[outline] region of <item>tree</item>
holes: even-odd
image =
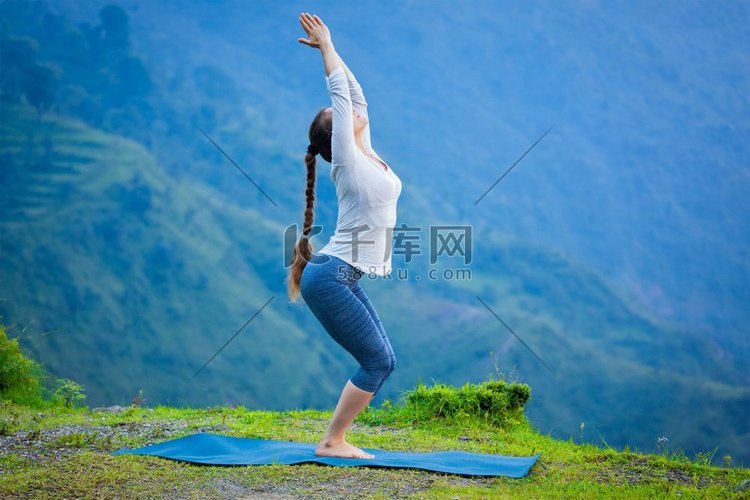
[[[24,72],[24,84],[23,82],[24,93],[29,103],[37,109],[39,116],[51,106],[54,101],[58,83],[60,71],[58,67],[50,65],[35,65]]]

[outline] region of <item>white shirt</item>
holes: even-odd
[[[344,71],[343,66],[337,66],[326,78],[327,89],[332,100],[332,164],[331,177],[335,185],[338,199],[338,216],[336,229],[328,243],[317,252],[335,256],[362,270],[362,272],[385,276],[391,273],[392,232],[397,216],[397,201],[402,189],[402,182],[389,166],[387,170],[376,160],[367,156],[356,146],[353,130],[353,109],[367,118],[367,104],[360,85],[352,74]],[[369,153],[378,158],[370,143],[370,126],[369,120],[362,133],[363,142]]]

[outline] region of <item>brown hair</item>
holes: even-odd
[[[295,245],[291,259],[287,284],[290,301],[295,301],[300,292],[299,287],[302,273],[313,252],[313,247],[309,237],[314,219],[315,188],[317,156],[307,152],[305,156],[305,162],[307,170],[307,182],[305,191],[306,201],[302,234]],[[331,120],[325,112],[328,108],[323,108],[315,116],[309,128],[309,143],[316,148],[321,157],[331,164],[331,145],[332,125]]]

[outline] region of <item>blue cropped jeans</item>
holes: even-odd
[[[331,337],[354,357],[360,366],[350,380],[358,388],[376,394],[386,379],[395,370],[396,358],[381,321],[377,313],[359,282],[363,274],[359,269],[335,256],[313,253],[311,259],[306,265],[301,276],[300,292],[307,305]]]

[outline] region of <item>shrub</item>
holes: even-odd
[[[44,380],[48,376],[41,364],[25,356],[21,350],[18,340],[8,338],[4,328],[0,323],[0,402],[8,401],[21,405],[35,407],[47,407],[51,405],[63,405],[67,407],[77,406],[78,402],[85,398],[83,387],[71,380],[65,379],[55,379],[56,387],[49,398],[50,394],[44,385]]]
[[[84,388],[80,385],[73,381],[68,379],[58,379],[56,389],[54,390],[52,399],[53,403],[70,408],[76,406],[85,399]]]
[[[0,400],[7,400],[19,404],[38,406],[43,402],[43,383],[44,371],[40,364],[28,358],[22,353],[17,339],[8,339],[4,327],[0,326]]]
[[[515,418],[522,414],[523,407],[530,398],[530,388],[527,384],[511,383],[501,380],[494,380],[475,384],[467,383],[459,388],[453,387],[443,384],[435,384],[429,388],[420,381],[414,390],[408,391],[405,400],[407,409],[412,411],[418,419],[433,419],[437,418],[456,419],[476,417],[494,425],[502,426],[508,422],[510,418]]]

